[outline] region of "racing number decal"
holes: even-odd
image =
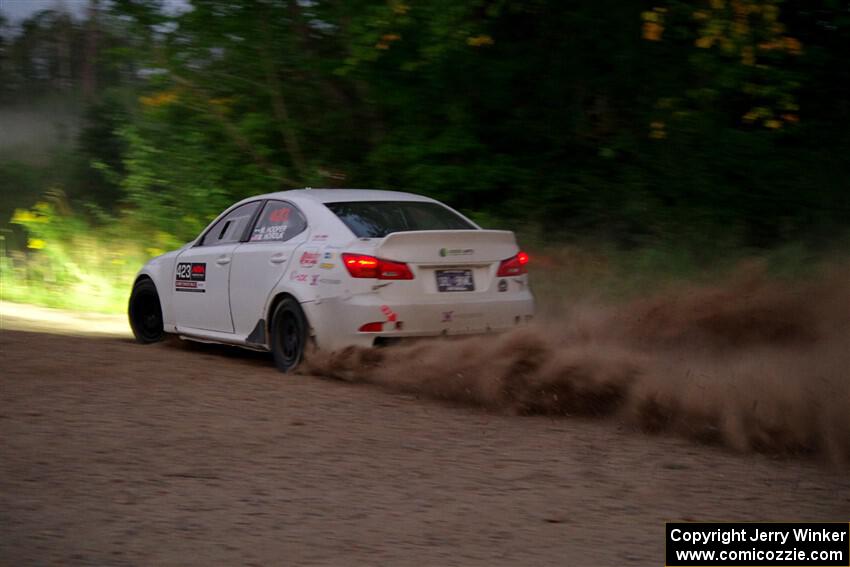
[[[206,263],[178,263],[176,271],[175,291],[196,292],[205,293]]]

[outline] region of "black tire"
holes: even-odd
[[[308,325],[306,317],[297,301],[290,297],[286,297],[276,307],[272,316],[270,328],[270,346],[276,366],[283,372],[289,372],[295,370],[304,358],[308,343]]]
[[[150,279],[140,279],[134,286],[130,298],[128,308],[129,321],[136,341],[142,344],[148,344],[161,341],[164,337],[163,320],[160,302],[155,285]]]

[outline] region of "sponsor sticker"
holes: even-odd
[[[390,307],[386,305],[382,305],[380,309],[387,319],[387,321],[394,322],[397,320],[397,315]]]
[[[300,265],[304,267],[311,267],[315,266],[318,262],[320,255],[317,251],[312,251],[308,250],[303,252],[300,258]]]
[[[319,278],[319,283],[331,285],[339,285],[342,281],[338,279],[324,278]]]
[[[335,264],[333,263],[324,262],[320,264],[319,263],[319,268],[324,269],[330,269],[334,268]]]
[[[323,241],[327,241],[328,239],[328,235],[326,234],[317,234],[312,237],[313,242],[314,241],[320,242]]]
[[[454,311],[444,311],[446,312],[442,312],[442,315],[441,322],[452,322],[453,320]]]
[[[506,292],[508,289],[508,284],[507,280],[503,279],[500,279],[498,283],[498,291],[501,292]]]
[[[178,263],[176,268],[175,287],[176,291],[205,293],[206,263]]]
[[[305,283],[308,281],[309,274],[305,273],[293,272],[290,277],[290,280],[298,282]]]
[[[280,223],[285,222],[289,219],[290,211],[289,207],[281,207],[270,212],[269,218],[270,222]]]
[[[439,251],[439,255],[442,257],[465,256],[474,254],[474,249],[455,249],[441,248]]]

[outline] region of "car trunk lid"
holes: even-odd
[[[387,299],[411,299],[415,296],[436,301],[451,301],[466,297],[478,297],[499,293],[495,280],[499,265],[504,260],[514,256],[519,252],[513,232],[507,231],[484,230],[451,230],[447,231],[418,231],[391,233],[375,249],[376,256],[384,259],[407,263],[414,275],[414,280],[395,282],[379,291]]]

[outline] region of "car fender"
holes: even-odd
[[[346,241],[342,246],[338,244],[339,240],[326,236],[329,231],[320,226],[313,229],[307,239],[293,251],[289,267],[269,295],[267,299],[265,312],[271,317],[271,311],[277,298],[283,294],[293,296],[301,305],[311,326],[311,332],[314,336],[319,334],[326,326],[323,322],[318,320],[314,306],[331,299],[335,299],[345,295],[347,288],[346,284],[347,274],[342,263],[341,253],[351,247]]]
[[[171,286],[173,285],[175,260],[179,255],[189,244],[179,249],[156,257],[148,261],[138,272],[134,282],[145,276],[152,280],[157,290],[163,317],[163,324],[166,332],[175,332],[176,328],[173,314]]]
[[[266,302],[265,312],[271,317],[271,309],[276,299],[281,295],[286,294],[292,296],[301,304],[321,301],[321,293],[319,287],[320,274],[318,269],[319,259],[321,255],[320,248],[308,241],[294,249],[288,268],[270,292]]]

